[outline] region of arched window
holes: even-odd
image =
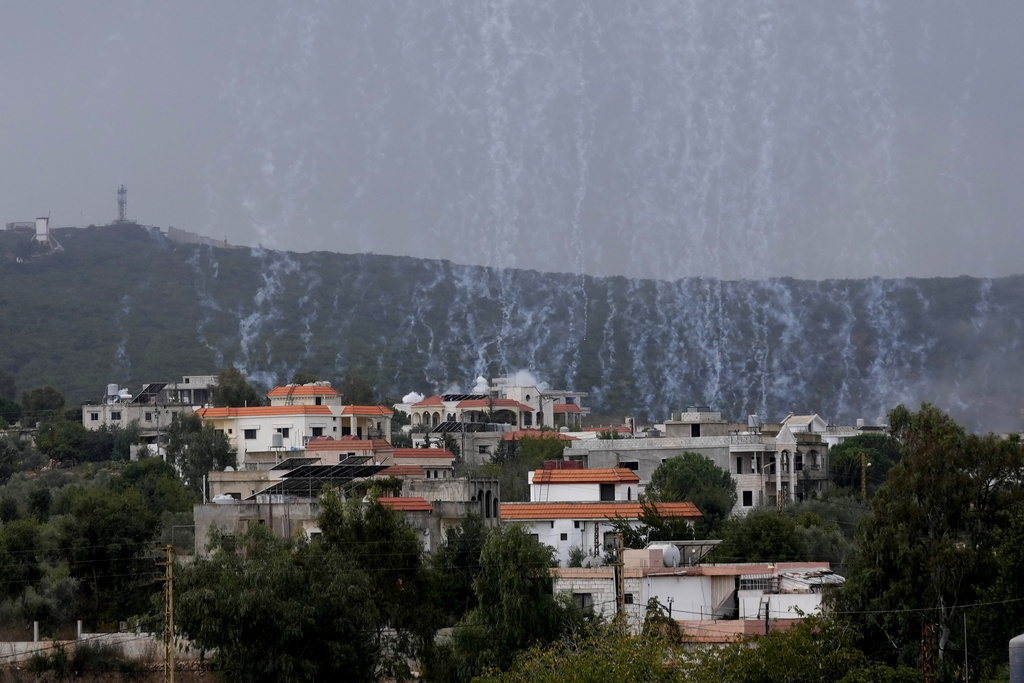
[[[627,501],[631,501],[632,500],[631,495],[631,487],[627,487]]]
[[[499,518],[499,499],[495,496],[492,501],[493,509],[493,516],[495,519]]]
[[[433,414],[432,421],[432,425],[433,427],[437,427],[440,422],[440,415],[437,411]]]
[[[491,508],[492,496],[491,491],[488,490],[485,495],[485,518],[491,518]]]

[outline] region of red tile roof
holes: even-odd
[[[426,478],[425,470],[419,465],[392,465],[380,471],[375,476],[384,477],[393,476],[399,478],[413,477],[420,478]]]
[[[455,460],[454,454],[446,449],[430,448],[395,448],[393,454],[393,458],[398,459],[421,458],[442,458]]]
[[[392,416],[394,412],[383,406],[374,406],[348,405],[342,409],[341,414],[346,415],[369,416]]]
[[[434,395],[412,405],[411,407],[443,406],[444,403],[441,397],[437,395]]]
[[[326,406],[307,405],[302,404],[298,405],[246,407],[237,408],[233,407],[213,408],[204,408],[195,412],[200,418],[205,419],[240,417],[278,416],[285,415],[323,415],[328,416],[332,415],[330,408]]]
[[[544,431],[532,429],[520,430],[507,432],[502,436],[503,441],[518,440],[524,437],[535,438],[557,438],[566,441],[578,440],[577,438],[568,435],[550,431]]]
[[[512,399],[467,399],[459,402],[456,407],[460,409],[483,408],[510,408],[522,411],[534,412],[533,408]]]
[[[560,403],[556,403],[551,406],[554,413],[580,413],[581,411],[580,407],[576,404]]]
[[[502,502],[500,509],[500,518],[506,520],[591,519],[606,519],[618,516],[628,519],[638,519],[641,513],[641,502],[617,501],[615,502],[584,502],[516,503]],[[696,519],[702,516],[698,509],[691,503],[655,503],[655,507],[662,516]]]
[[[377,502],[384,506],[388,507],[401,511],[414,511],[419,512],[421,511],[432,512],[432,507],[430,503],[423,498],[419,497],[378,497]]]
[[[279,386],[270,391],[267,395],[269,397],[308,396],[338,396],[339,394],[329,386],[311,385],[303,385],[299,386]]]
[[[629,469],[623,468],[609,468],[607,469],[544,469],[535,471],[533,480],[533,484],[567,484],[590,483],[628,483],[637,484],[641,481],[636,473]]]

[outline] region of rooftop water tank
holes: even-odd
[[[648,550],[662,550],[662,559],[664,567],[672,568],[680,566],[680,553],[678,549],[674,544],[668,543],[654,543],[647,546]]]

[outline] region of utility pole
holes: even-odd
[[[165,683],[174,683],[174,653],[173,630],[173,545],[167,545],[165,549],[166,555],[166,561],[157,563],[157,565],[166,567],[165,577],[159,580],[164,582],[165,609],[164,654],[164,675],[163,679]]]
[[[618,623],[619,629],[622,635],[627,635],[627,621],[625,607],[624,572],[623,541],[622,534],[618,533],[613,536],[615,543],[616,560],[613,564],[615,576],[616,612],[615,618]]]

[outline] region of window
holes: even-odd
[[[700,437],[701,433],[700,424],[691,424],[691,437]]]
[[[322,397],[318,396],[316,397],[315,398],[315,405],[319,406],[322,405],[322,401],[323,401]]]
[[[98,421],[99,419],[99,413],[93,412],[91,413],[90,414],[90,420],[93,421]]]
[[[523,413],[522,418],[523,422],[523,426],[532,426],[532,415],[529,412]]]
[[[753,504],[752,491],[747,490],[742,492],[742,505],[745,507],[751,507]]]
[[[111,414],[111,420],[113,420],[117,421],[121,420],[121,412],[119,411],[112,411]]]
[[[626,593],[624,596],[624,600],[625,604],[633,604],[634,602],[634,597],[632,593]]]
[[[592,593],[574,593],[573,598],[577,606],[582,609],[592,608],[593,604]]]
[[[560,541],[567,541],[568,539],[568,534],[566,533],[561,533],[560,536]]]
[[[795,471],[803,471],[803,458],[802,454],[796,454],[794,457],[794,467]]]
[[[574,528],[578,529],[581,528],[581,522],[579,521],[574,521]]]
[[[628,469],[632,471],[638,471],[639,467],[639,461],[623,461],[619,463],[618,467]]]
[[[600,501],[614,501],[614,484],[600,484]]]
[[[152,413],[150,412],[145,412],[145,418],[144,416],[145,421],[149,422],[152,421]]]
[[[539,542],[539,534],[535,533],[530,533],[529,535],[531,539],[532,539],[537,542]]]
[[[253,440],[257,438],[257,429],[244,429],[243,431],[244,439],[249,440]]]
[[[323,436],[323,427],[313,427],[312,426],[311,431],[313,437],[318,437]]]
[[[224,430],[222,429],[215,429],[215,434],[219,436],[223,436],[224,434]]]
[[[489,453],[488,446],[484,445],[480,445],[479,447],[478,445],[478,453],[484,455],[488,454]]]
[[[736,457],[736,474],[743,474],[743,457]]]
[[[290,432],[290,428],[283,427],[281,428],[276,428],[275,431],[280,434],[281,434],[283,438],[289,438]]]
[[[233,434],[233,429],[228,429],[228,434],[231,435]]]

